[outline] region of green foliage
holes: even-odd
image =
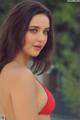
[[[21,1],[22,0],[4,0],[2,1],[3,5],[2,3],[4,13],[2,14],[4,15],[0,15],[0,25],[2,23],[6,16],[9,11],[14,5],[15,4]],[[1,8],[1,4],[0,6]]]
[[[74,12],[75,7],[73,3],[72,5],[68,3],[61,3],[60,5],[59,3],[60,10],[56,10],[54,14],[55,14],[56,23],[68,22],[72,24],[74,20],[73,17],[75,13],[74,14],[75,10]]]
[[[80,105],[80,62],[79,64],[80,57],[80,53],[79,53],[80,51],[77,51],[77,45],[75,49],[73,49],[75,45],[76,41],[76,38],[75,34],[79,32],[79,26],[80,28],[79,24],[80,25],[76,20],[75,17],[78,10],[79,10],[78,6],[74,5],[76,4],[65,3],[61,3],[59,4],[60,8],[60,9],[55,11],[54,13],[55,25],[59,26],[59,25],[61,26],[62,24],[63,29],[62,29],[58,31],[58,27],[56,33],[57,37],[56,39],[57,43],[56,52],[55,63],[58,67],[60,72],[62,72],[62,93],[64,94],[65,98],[65,100],[71,105],[69,106],[76,108],[74,107],[79,107]],[[63,26],[64,24],[64,28]],[[73,31],[73,35],[72,33]],[[74,37],[75,39],[73,39]]]
[[[2,23],[6,16],[6,15],[11,7],[13,6],[13,0],[3,0],[3,12],[4,10],[3,15],[0,15],[0,25]]]
[[[5,13],[7,13],[9,10],[13,5],[13,0],[5,0],[4,3],[3,7],[4,6]]]
[[[65,96],[65,98],[69,103],[71,107],[79,107],[80,105],[80,69],[79,71],[80,67],[79,60],[79,56],[77,56],[75,52],[74,54],[72,53],[69,59],[69,66],[66,70],[65,72],[64,70],[63,79],[62,77],[63,81],[63,85],[62,83],[63,89],[63,93]]]

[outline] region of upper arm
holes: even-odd
[[[35,91],[36,91],[35,88],[34,78],[32,74],[30,72],[26,71],[22,71],[17,73],[17,77],[15,77],[15,79],[13,83],[13,85],[11,89],[10,95],[12,104],[13,112],[15,113],[13,113],[15,117],[16,120],[39,120],[38,117],[38,112],[37,103]]]

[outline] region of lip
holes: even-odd
[[[42,46],[40,45],[33,45],[33,47],[37,50],[41,50],[42,48]]]

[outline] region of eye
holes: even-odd
[[[39,31],[35,28],[32,28],[28,30],[32,33],[37,33]]]
[[[48,35],[49,31],[50,30],[45,30],[43,33],[46,35]]]

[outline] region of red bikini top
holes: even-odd
[[[39,113],[40,114],[48,114],[52,113],[55,109],[55,103],[56,105],[55,100],[55,99],[51,92],[48,90],[49,89],[44,86],[42,85],[44,84],[39,83],[41,84],[45,91],[48,97],[48,98],[47,102]]]

